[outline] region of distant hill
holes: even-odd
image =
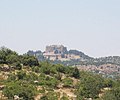
[[[30,50],[26,53],[31,56],[35,56],[39,61],[50,60],[51,60],[55,62],[61,62],[59,61],[64,62],[71,62],[72,61],[80,63],[78,62],[81,61],[87,61],[95,59],[91,57],[90,57],[82,52],[77,50],[67,50],[67,48],[62,45],[53,45],[49,46],[46,46],[46,50],[43,52],[40,50],[35,51],[31,50]]]
[[[99,63],[104,63],[104,64],[108,63],[113,64],[120,65],[120,57],[118,56],[110,56],[106,57],[96,58],[95,61]]]
[[[82,59],[92,59],[94,58],[90,57],[82,52],[77,50],[69,50],[68,53],[69,54],[79,55]]]
[[[43,52],[39,50],[37,51],[30,50],[26,53],[31,56],[35,56],[39,61],[44,61],[45,59],[43,55]]]
[[[111,56],[107,57],[95,58],[89,56],[82,52],[78,50],[67,50],[67,47],[65,47],[62,45],[53,45],[49,46],[46,46],[46,50],[43,52],[40,50],[36,51],[30,50],[26,53],[29,55],[34,56],[40,61],[42,61],[49,60],[54,62],[52,63],[61,63],[65,65],[94,65],[98,66],[104,64],[111,64],[120,65],[120,57],[118,56]]]

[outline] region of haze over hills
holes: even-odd
[[[111,56],[105,57],[95,58],[91,57],[88,55],[87,55],[84,53],[78,50],[67,50],[67,47],[65,47],[62,45],[49,45],[51,46],[46,46],[46,50],[44,52],[39,50],[37,51],[30,50],[26,53],[29,55],[31,55],[37,57],[39,61],[48,60],[50,60],[56,62],[62,63],[66,65],[98,65],[107,64],[111,64],[120,65],[120,57],[118,56]]]

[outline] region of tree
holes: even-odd
[[[8,54],[10,55],[6,56],[6,62],[9,64],[13,64],[19,62],[19,60],[18,55],[12,54]]]
[[[20,97],[21,98],[23,98],[23,100],[34,100],[34,97],[36,93],[36,88],[33,86],[29,84],[23,84],[19,81],[15,82],[16,81],[12,82],[11,82],[7,84],[3,91],[4,95],[8,97],[9,100],[13,99],[11,100],[13,100],[14,96],[16,95]]]
[[[115,82],[111,79],[105,79],[104,84],[105,87],[113,87],[114,83]]]
[[[101,88],[103,88],[104,84],[103,86],[104,82],[104,81],[102,77],[98,75],[95,75],[87,73],[87,75],[81,75],[84,77],[82,77],[80,82],[78,86],[78,98],[84,97],[87,98],[94,98],[98,97],[99,91],[100,93]]]
[[[18,62],[19,63],[15,63],[17,64],[15,65],[17,70],[21,70],[22,69],[22,65]]]
[[[117,88],[112,88],[112,90],[106,91],[106,92],[103,96],[103,98],[102,96],[103,100],[119,100],[120,98],[120,87],[115,87]]]
[[[22,80],[26,77],[26,73],[23,71],[19,71],[17,74],[18,80],[22,79]]]
[[[52,65],[48,62],[43,62],[40,64],[41,68],[42,69],[40,69],[42,73],[49,74],[51,73],[51,69]]]
[[[76,66],[73,70],[72,76],[76,78],[80,78],[80,73],[77,67]]]
[[[6,57],[4,53],[2,53],[4,52],[0,50],[0,63],[2,64],[6,63]]]
[[[23,55],[22,60],[23,65],[27,66],[31,66],[29,67],[34,66],[38,66],[39,64],[38,60],[36,60],[38,59],[33,56],[25,55]]]
[[[66,78],[61,81],[64,83],[64,87],[71,87],[73,84],[73,80],[69,78]]]
[[[57,93],[53,92],[48,92],[48,93],[41,97],[40,100],[58,100],[58,96]]]
[[[15,63],[18,59],[17,60],[18,54],[16,52],[4,47],[3,46],[0,50],[0,63],[5,64],[10,64]]]
[[[40,67],[38,66],[33,66],[32,69],[33,72],[40,73]]]

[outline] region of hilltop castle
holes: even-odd
[[[46,49],[44,53],[43,52],[43,56],[47,59],[55,61],[53,60],[59,60],[64,61],[74,59],[80,59],[80,56],[79,55],[69,54],[67,50],[67,48],[62,45],[49,45],[51,46],[46,46]]]

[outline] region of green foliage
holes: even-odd
[[[80,81],[78,88],[78,98],[81,98],[81,96],[87,98],[94,98],[98,97],[99,91],[100,93],[101,88],[103,88],[104,84],[104,79],[98,75],[94,75],[89,73],[85,74],[85,73],[82,75],[80,76],[83,76]]]
[[[25,80],[30,83],[33,84],[35,83],[33,82],[38,80],[38,77],[35,73],[31,72],[25,76],[24,79]]]
[[[54,74],[52,75],[56,74],[61,73],[72,75],[71,74],[73,70],[73,68],[71,67],[65,66],[58,64],[59,65],[55,64],[51,64],[48,62],[44,62],[39,65],[41,65],[41,69],[40,69],[42,73],[49,74]]]
[[[40,69],[42,73],[49,74],[50,74],[51,64],[47,62],[43,62],[42,64],[41,62],[41,69]]]
[[[58,100],[58,94],[53,92],[48,92],[48,93],[41,97],[40,100]]]
[[[17,77],[14,73],[10,74],[9,75],[7,81],[9,82],[14,81],[18,78]]]
[[[15,73],[17,74],[13,73],[9,74],[9,76],[7,80],[8,82],[16,80],[16,81],[20,81],[18,80],[26,82],[30,84],[34,84],[34,81],[37,81],[39,77],[37,76],[39,75],[34,74],[36,73],[30,72],[26,74],[26,71],[23,71],[21,70],[17,72]]]
[[[98,99],[98,95],[104,87],[109,87],[112,89],[107,91],[106,91],[102,98],[104,100],[119,100],[120,96],[120,81],[117,81],[117,82],[110,79],[105,79],[100,76],[85,72],[79,72],[78,68],[75,67],[65,66],[58,64],[52,64],[48,62],[41,62],[40,65],[38,61],[35,57],[27,55],[19,55],[15,52],[11,50],[6,48],[2,48],[0,51],[0,64],[2,64],[2,66],[5,64],[9,65],[11,68],[11,66],[15,67],[15,70],[10,72],[11,73],[7,73],[8,77],[5,81],[2,82],[2,84],[4,83],[5,84],[5,88],[3,90],[3,94],[8,97],[9,100],[13,100],[14,95],[16,95],[20,97],[21,99],[26,100],[33,100],[35,95],[36,95],[36,92],[46,93],[42,98],[41,96],[41,100],[58,100],[58,99],[60,95],[59,95],[52,90],[56,89],[59,83],[62,84],[63,82],[63,86],[66,87],[70,88],[77,89],[76,93],[77,95],[77,100],[82,100],[86,98],[89,98]],[[79,80],[80,78],[80,81],[76,88],[73,85],[73,81],[72,79],[73,77]],[[44,89],[40,91],[39,89],[37,92],[36,88],[37,86],[44,87]],[[62,95],[64,96],[60,99],[63,100],[68,100],[68,98],[66,95]],[[63,79],[62,76],[68,77],[70,78],[67,78]],[[46,91],[49,91],[47,94]]]
[[[58,64],[56,64],[56,70],[61,73],[65,73],[66,70],[64,69],[66,69],[65,66]]]
[[[58,72],[59,73],[55,75],[55,78],[60,81],[62,80],[62,73]]]
[[[111,79],[105,79],[104,82],[104,87],[113,87],[114,85],[114,81]]]
[[[23,71],[19,71],[16,76],[17,76],[18,80],[23,79],[26,77],[26,73]]]
[[[32,66],[32,71],[36,73],[40,73],[40,67],[38,66]]]
[[[56,78],[42,75],[41,74],[39,78],[40,82],[39,85],[42,85],[47,86],[52,88],[56,88],[56,87],[58,84],[58,80]]]
[[[115,95],[109,91],[107,91],[102,98],[104,100],[118,100],[120,99],[116,99]]]
[[[69,100],[69,99],[66,93],[63,93],[63,96],[59,99],[62,100]]]
[[[37,58],[33,57],[35,56],[23,55],[19,55],[14,51],[11,50],[4,47],[0,49],[0,64],[4,64],[13,65],[14,67],[18,67],[16,69],[20,70],[22,68],[21,64],[23,64],[25,66],[38,66],[39,64]]]
[[[41,97],[40,100],[49,100],[47,96],[45,95]]]
[[[3,51],[0,51],[0,64],[2,64],[6,63],[6,56]]]
[[[39,64],[38,60],[36,60],[38,59],[33,56],[25,55],[23,55],[22,60],[23,65],[26,66],[31,66],[29,67],[34,66],[38,66]]]
[[[63,96],[60,100],[69,100],[67,96]]]
[[[16,68],[14,69],[21,70],[22,69],[22,65],[19,63],[17,63],[15,64]]]
[[[19,96],[19,97],[24,99],[25,100],[33,100],[34,98],[33,97],[36,93],[36,88],[33,86],[29,84],[22,84],[22,83],[18,81],[17,82],[13,81],[15,82],[11,82],[7,84],[3,91],[4,95],[8,97],[9,99],[13,99],[15,95]]]
[[[6,62],[9,64],[13,64],[17,62],[19,62],[19,60],[18,55],[12,54],[8,54],[10,55],[6,56]]]
[[[69,78],[66,78],[61,81],[64,83],[64,87],[72,87],[73,81],[73,80]]]
[[[3,47],[0,49],[0,63],[3,64],[12,64],[18,61],[18,54],[15,52],[7,48]]]
[[[111,89],[111,90],[106,92],[103,97],[103,100],[119,100],[120,98],[120,85],[119,87],[115,87]]]
[[[73,70],[72,77],[79,78],[80,78],[80,73],[77,67],[73,68]]]

